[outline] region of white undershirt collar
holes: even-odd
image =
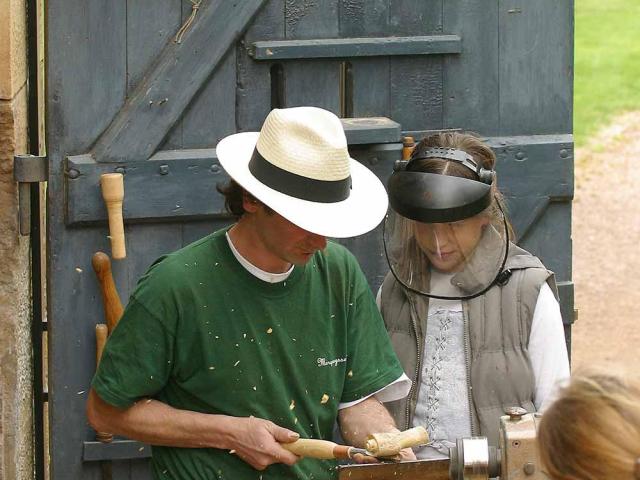
[[[293,271],[294,265],[287,271],[282,273],[272,273],[263,270],[254,265],[242,256],[235,247],[232,242],[228,232],[226,232],[226,238],[229,246],[234,256],[245,269],[253,275],[263,281],[270,283],[276,283],[281,282],[287,279]]]

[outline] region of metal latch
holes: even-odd
[[[31,219],[31,184],[36,183],[43,182],[48,180],[48,160],[46,156],[24,155],[15,155],[13,166],[14,178],[18,183],[19,205],[19,230],[21,235],[26,236],[30,235],[31,229],[30,223]]]

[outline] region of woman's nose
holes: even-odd
[[[432,231],[435,237],[436,236],[440,241],[449,240],[450,230],[449,225],[445,223],[436,223],[432,225]]]

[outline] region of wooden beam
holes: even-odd
[[[223,197],[216,192],[216,185],[227,181],[229,177],[219,164],[215,149],[185,149],[156,152],[149,160],[120,162],[97,162],[89,154],[66,157],[66,224],[75,226],[99,224],[106,221],[106,210],[99,192],[100,176],[105,173],[120,172],[124,174],[125,190],[123,206],[123,214],[126,223],[147,222],[151,220],[176,220],[213,218],[226,215]],[[400,158],[400,125],[386,117],[355,119],[342,119],[344,130],[353,156],[371,168],[384,163],[389,171],[394,160]]]
[[[461,38],[457,35],[433,35],[429,36],[398,37],[321,39],[299,40],[267,41],[253,42],[250,54],[255,60],[277,60],[323,58],[346,58],[376,56],[451,54],[461,52]]]
[[[92,225],[106,223],[107,216],[99,188],[100,174],[120,171],[125,174],[125,191],[123,209],[125,223],[137,223],[162,220],[167,221],[214,218],[225,215],[223,197],[216,192],[216,184],[228,180],[228,175],[220,166],[214,149],[159,151],[150,160],[120,163],[95,162],[90,155],[71,156],[66,159],[66,223],[70,226]],[[543,214],[550,201],[565,201],[573,197],[573,148],[571,135],[550,135],[546,136],[503,137],[487,139],[499,158],[497,163],[499,183],[511,211],[513,224],[520,237],[525,236],[530,225]],[[401,143],[354,144],[350,142],[351,155],[377,173],[380,178],[385,178],[391,173],[394,161],[400,158]],[[373,132],[351,130],[346,137],[372,138]]]
[[[181,116],[186,107],[221,62],[227,51],[242,34],[266,0],[245,0],[241,1],[213,0],[203,3],[192,25],[183,37],[181,43],[176,43],[172,38],[111,123],[95,143],[91,153],[97,162],[140,161],[151,157],[171,128]]]
[[[416,461],[398,463],[354,464],[340,465],[338,468],[338,480],[368,480],[372,479],[385,480],[393,479],[402,480],[412,479],[413,480],[449,480],[449,467],[450,463],[449,459],[429,459]]]
[[[124,175],[124,189],[123,214],[126,223],[143,221],[149,218],[171,220],[190,218],[209,218],[219,215],[224,215],[224,198],[216,192],[216,183],[225,182],[230,178],[219,164],[214,149],[163,151],[155,155],[149,160],[120,163],[95,162],[90,155],[67,157],[67,185],[66,220],[68,225],[89,225],[106,220],[106,209],[99,194],[100,175],[120,170]]]
[[[140,442],[129,440],[115,440],[109,443],[89,441],[83,442],[83,461],[93,461],[114,460],[151,458],[151,446]]]
[[[400,124],[386,117],[363,117],[361,118],[341,118],[347,141],[349,145],[357,145],[401,142],[401,128]]]

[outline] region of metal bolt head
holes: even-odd
[[[115,170],[116,173],[119,173],[124,175],[125,173],[125,168],[123,167],[116,167]]]
[[[515,157],[517,160],[521,160],[525,159],[525,153],[520,151],[516,153]]]
[[[536,469],[535,470],[535,466],[532,462],[528,462],[524,464],[523,470],[525,474],[529,476],[534,474]]]
[[[67,173],[68,178],[73,179],[75,179],[79,177],[79,171],[75,169],[70,169]]]
[[[520,420],[526,413],[527,415],[527,410],[521,407],[517,406],[510,406],[512,407],[507,407],[505,410],[505,414],[509,416],[511,421],[515,421]]]
[[[215,174],[219,173],[220,171],[220,166],[216,164],[212,164],[210,168],[210,171]]]
[[[169,166],[167,165],[160,165],[159,170],[160,175],[167,175],[169,172]]]

